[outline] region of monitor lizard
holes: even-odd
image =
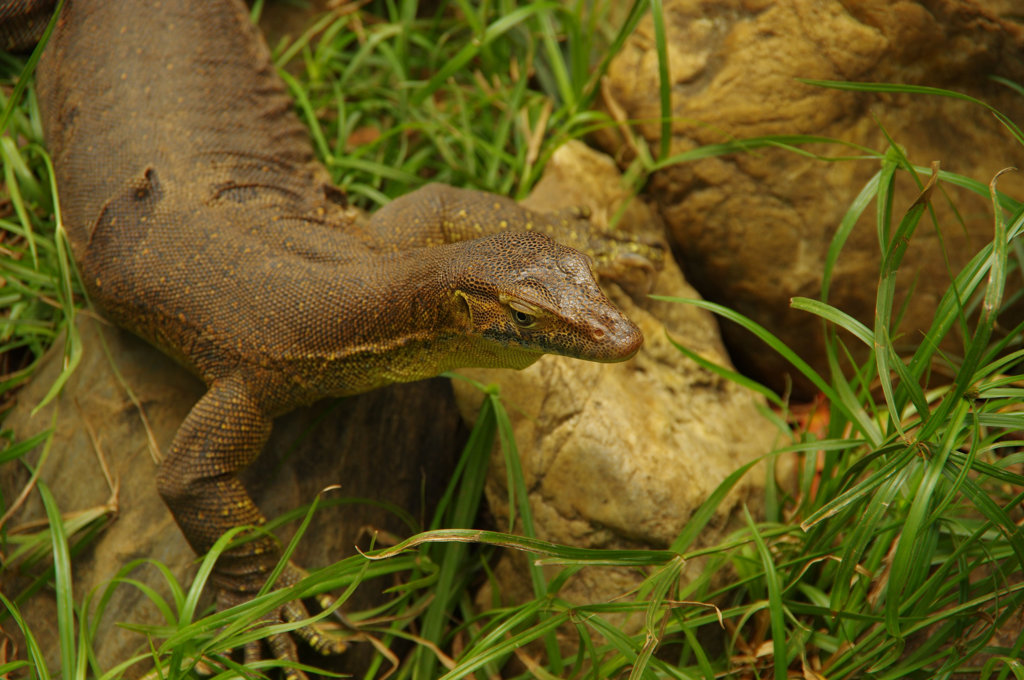
[[[649,267],[650,247],[593,233],[581,209],[540,215],[497,195],[434,184],[392,201],[361,225],[350,218],[325,168],[313,156],[307,133],[241,0],[68,0],[40,63],[36,77],[46,143],[54,161],[64,225],[87,293],[110,320],[148,340],[199,376],[208,388],[178,430],[157,474],[157,488],[194,551],[203,555],[226,530],[266,522],[236,475],[262,451],[275,416],[324,397],[358,394],[394,382],[419,380],[459,367],[526,368],[546,352],[606,363],[631,358],[644,342],[640,330],[609,301],[597,285],[594,258],[560,242],[588,250],[605,272],[622,265]],[[221,607],[251,599],[281,557],[279,544],[263,532],[253,532],[253,539],[220,555],[210,581]],[[345,643],[314,625],[296,632],[321,653],[341,652]],[[273,635],[266,642],[277,659],[295,661],[296,647],[290,635]],[[272,622],[307,618],[303,603],[292,602],[272,614]],[[292,585],[304,572],[289,563],[276,585]],[[246,662],[261,658],[255,643],[245,649]]]

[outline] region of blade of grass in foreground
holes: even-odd
[[[923,95],[931,95],[957,99],[975,104],[985,108],[996,117],[1013,136],[1020,145],[1024,146],[1024,135],[1018,126],[1004,114],[982,100],[954,91],[935,87],[892,83],[864,82],[854,82],[823,80],[802,79],[800,81],[808,84],[833,89],[863,92],[916,94]]]
[[[28,663],[38,680],[50,680],[50,675],[46,665],[46,661],[38,642],[22,616],[16,605],[0,592],[0,601],[14,620],[19,631],[23,634],[27,651]],[[14,669],[10,668],[12,664],[5,666],[9,672]]]
[[[966,275],[971,276],[972,281],[968,291],[974,291],[987,269],[988,277],[981,314],[953,383],[953,389],[942,401],[935,410],[932,418],[925,422],[918,436],[923,439],[931,437],[958,402],[968,391],[977,379],[976,372],[985,353],[1000,310],[1007,275],[1008,253],[1007,245],[1012,234],[1019,225],[1015,221],[1012,232],[1007,226],[997,202],[995,186],[998,175],[990,183],[995,223],[993,240],[983,252],[986,256],[980,260],[977,256],[958,276],[957,281]],[[957,315],[961,313],[958,307],[950,310],[950,314]],[[1020,223],[1024,225],[1024,216],[1020,216]]]
[[[523,535],[529,538],[536,537],[529,497],[511,422],[501,402],[495,394],[489,394],[488,398],[496,421],[498,435],[506,465],[507,482],[509,490],[510,521],[514,526],[515,507],[519,508]],[[545,635],[544,640],[551,671],[557,675],[563,672],[562,659],[555,633],[551,632]],[[545,598],[547,594],[547,584],[541,567],[532,561],[527,564],[535,597],[539,599]]]
[[[458,488],[454,503],[450,507],[450,514],[443,522],[443,526],[462,527],[472,526],[481,500],[497,424],[493,406],[489,399],[485,399],[455,472],[439,508],[446,508]],[[428,553],[440,568],[434,588],[434,596],[422,620],[421,637],[439,646],[443,643],[445,628],[450,608],[457,598],[457,584],[466,569],[467,545],[449,541]],[[430,677],[434,676],[437,659],[426,647],[419,646],[414,653],[415,676]]]
[[[760,394],[766,399],[780,408],[784,407],[784,401],[771,389],[736,371],[715,363],[705,358],[681,344],[665,332],[669,341],[674,347],[688,358],[704,368],[734,383]]]
[[[804,360],[795,353],[776,336],[762,326],[747,317],[741,315],[726,307],[704,300],[656,295],[651,295],[651,299],[684,304],[691,304],[710,311],[739,325],[752,333],[785,359],[806,377],[834,404],[843,411],[848,420],[857,424],[865,437],[874,444],[880,444],[882,437],[879,428],[858,405],[842,400],[832,387]]]
[[[61,372],[39,404],[32,410],[34,414],[56,397],[82,358],[82,344],[75,321],[76,311],[72,281],[76,277],[75,268],[70,255],[70,243],[63,225],[56,185],[54,169],[49,155],[40,148],[40,153],[48,174],[53,193],[52,202],[57,227],[54,239],[58,265],[57,275],[59,284],[57,290],[59,304],[65,315],[63,322],[65,333],[64,363]]]
[[[770,625],[772,635],[774,676],[776,680],[786,680],[788,673],[788,639],[784,620],[785,614],[782,596],[782,588],[780,576],[776,568],[775,561],[766,543],[747,508],[744,506],[745,519],[763,568],[763,577],[768,594]]]
[[[899,405],[895,397],[891,376],[894,371],[901,377],[902,384],[911,391],[920,417],[927,418],[928,408],[920,392],[910,381],[905,366],[892,345],[893,330],[892,323],[893,302],[896,295],[897,274],[917,226],[926,209],[937,178],[937,164],[928,183],[900,221],[895,232],[888,238],[888,227],[881,223],[888,221],[888,209],[879,215],[879,236],[883,244],[883,259],[877,291],[874,332],[874,346],[879,378],[889,412],[889,425],[904,435]],[[884,185],[887,189],[883,197],[879,196],[879,205],[891,205],[894,185],[891,181]]]
[[[74,606],[72,587],[70,556],[62,518],[54,498],[47,485],[40,480],[37,485],[46,513],[50,528],[54,566],[57,624],[57,629],[62,666],[68,673],[74,673],[74,677],[84,677],[84,654],[81,659],[76,656],[75,635]]]

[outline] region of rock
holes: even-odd
[[[1005,0],[672,0],[665,5],[673,115],[670,154],[678,154],[702,145],[763,135],[822,135],[884,151],[887,132],[919,166],[938,159],[943,168],[987,183],[1001,168],[1024,164],[1024,151],[990,113],[978,105],[937,96],[852,93],[802,84],[797,78],[912,83],[958,90],[987,101],[1016,121],[1024,119],[1024,98],[987,78],[991,74],[1024,81],[1024,25]],[[677,164],[655,173],[647,190],[665,221],[689,278],[703,295],[743,313],[769,329],[820,370],[825,370],[820,319],[788,308],[791,296],[819,296],[825,255],[835,230],[854,197],[879,167],[877,160],[826,162],[780,149],[767,148]],[[912,344],[930,323],[934,307],[958,269],[992,237],[992,215],[987,199],[943,183],[933,202],[939,228],[927,217],[921,222],[900,273],[899,290],[915,290],[900,332]],[[647,16],[610,66],[604,90],[606,107],[620,119],[642,121],[632,126],[654,150],[660,147],[659,79],[652,24]],[[873,318],[879,258],[873,205],[857,224],[840,257],[829,302],[870,324]],[[739,327],[726,325],[722,332],[739,367],[780,390],[791,367]],[[901,172],[894,213],[896,221],[915,198],[919,187]],[[599,135],[602,146],[627,162],[633,147],[610,128]],[[1020,176],[1003,175],[999,188],[1019,197],[1024,181]],[[811,144],[808,150],[829,156],[852,155],[851,148]],[[958,218],[943,193],[957,206]]]
[[[75,600],[103,585],[131,560],[146,558],[164,563],[183,586],[189,585],[197,561],[156,491],[154,463],[139,410],[131,403],[114,367],[139,399],[158,447],[166,452],[176,429],[202,392],[202,385],[172,361],[136,337],[81,314],[82,361],[55,402],[36,415],[29,415],[58,373],[63,358],[61,342],[50,351],[32,382],[18,394],[18,403],[6,422],[22,440],[49,426],[56,408],[56,432],[41,474],[65,514],[106,505],[112,495],[98,460],[104,458],[118,489],[115,499],[117,514],[91,545],[73,562]],[[436,380],[393,387],[358,397],[301,409],[278,419],[265,453],[242,475],[248,489],[269,518],[311,502],[329,484],[341,485],[323,500],[347,497],[393,503],[418,517],[422,508],[429,512],[446,486],[464,435],[447,380]],[[297,564],[318,568],[354,553],[356,543],[369,547],[364,532],[371,527],[403,537],[414,531],[380,506],[360,503],[319,508],[295,555]],[[121,584],[107,608],[95,647],[100,668],[107,669],[146,648],[144,637],[115,625],[120,622],[160,624],[158,612],[138,589]],[[60,666],[52,595],[44,590],[27,601],[21,608],[52,669]],[[360,672],[371,652],[368,645],[357,645],[330,663],[310,652],[309,660],[341,672]],[[5,498],[13,499],[28,477],[23,468],[10,465],[0,468],[0,482]],[[145,566],[130,574],[166,597],[169,593],[157,569]],[[45,516],[36,494],[7,528]],[[364,587],[347,606],[360,610],[382,600]],[[294,522],[277,533],[287,542],[297,526]],[[4,583],[4,593],[16,594],[16,584]],[[97,435],[95,447],[89,438],[90,429]]]
[[[597,365],[549,355],[524,371],[460,370],[480,383],[497,383],[513,423],[537,538],[574,546],[621,549],[667,547],[685,526],[694,511],[730,472],[771,449],[776,430],[758,411],[759,402],[750,393],[700,367],[671,346],[667,334],[711,361],[729,365],[713,317],[692,305],[630,299],[613,283],[604,289],[645,334],[645,345],[634,359],[621,364]],[[525,203],[538,211],[569,203],[590,206],[594,223],[603,227],[630,196],[611,160],[574,142],[556,151],[535,191]],[[634,587],[643,576],[630,569],[586,568],[568,582],[559,595],[577,603],[609,601]],[[711,544],[732,528],[735,514],[744,503],[756,506],[764,483],[764,473],[755,471],[746,476],[722,504],[698,544]],[[509,530],[509,503],[505,461],[496,447],[485,491],[499,530]],[[502,596],[512,600],[526,598],[532,589],[521,555],[509,553],[496,570]],[[645,204],[633,199],[623,216],[619,227],[647,238],[659,234],[660,224]],[[655,293],[696,299],[675,263],[668,262],[657,278]],[[460,406],[471,419],[483,398],[475,388],[458,381],[454,385]]]

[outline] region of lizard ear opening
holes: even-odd
[[[472,303],[469,297],[464,291],[456,290],[455,292],[454,313],[458,321],[462,322],[464,329],[469,330],[474,329]]]

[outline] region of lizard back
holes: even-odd
[[[306,130],[293,111],[293,102],[274,71],[267,49],[241,3],[186,0],[69,0],[40,64],[38,90],[48,145],[54,161],[64,222],[88,292],[112,320],[150,340],[208,381],[231,368],[230,355],[252,360],[264,346],[275,356],[302,344],[302,313],[291,310],[293,301],[323,288],[325,280],[344,272],[344,262],[361,260],[368,246],[344,226],[326,170],[314,159]]]
[[[241,375],[267,412],[277,412],[328,394],[354,394],[393,382],[420,379],[460,366],[524,367],[547,351],[596,360],[625,360],[639,348],[643,335],[601,294],[586,256],[557,244],[549,235],[574,236],[577,225],[566,214],[536,215],[494,195],[439,186],[425,187],[378,210],[365,228],[356,228],[336,203],[326,170],[312,156],[307,133],[241,0],[69,0],[40,64],[38,90],[48,145],[54,158],[64,219],[87,290],[109,319],[149,340],[198,374],[208,384]],[[515,230],[548,232],[524,238]]]
[[[266,48],[241,7],[234,3],[148,0],[70,0],[39,66],[39,94],[47,140],[58,174],[62,207],[74,248],[81,252],[103,205],[116,193],[143,176],[147,168],[158,168],[164,185],[174,190],[166,199],[180,204],[206,202],[217,195],[251,200],[259,194],[295,209],[315,209],[318,197],[310,196],[309,188],[327,180],[326,173],[313,159],[307,133],[292,110],[292,102],[273,70]]]

